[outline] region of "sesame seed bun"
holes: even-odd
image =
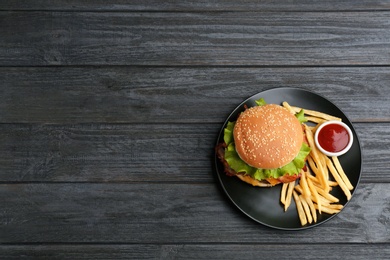
[[[253,167],[265,169],[274,169],[284,166],[293,160],[298,154],[302,145],[304,137],[302,127],[298,119],[285,108],[281,106],[273,104],[251,107],[242,112],[236,122],[233,133],[236,150],[241,159]]]

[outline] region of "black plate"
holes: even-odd
[[[270,188],[266,188],[254,187],[241,181],[235,177],[228,177],[224,172],[223,167],[218,158],[215,156],[216,171],[222,187],[232,202],[245,214],[254,220],[269,227],[285,230],[300,230],[316,226],[333,218],[336,214],[331,215],[323,213],[318,215],[317,222],[303,226],[300,223],[294,200],[286,212],[284,212],[280,199],[281,185]],[[350,127],[354,136],[354,142],[349,152],[339,157],[340,163],[354,188],[351,192],[353,196],[360,179],[362,162],[360,142],[350,121],[344,113],[335,105],[327,99],[312,92],[302,89],[285,87],[272,89],[261,92],[249,98],[239,105],[229,116],[221,129],[217,143],[223,142],[223,131],[228,121],[235,121],[238,114],[244,110],[244,105],[251,107],[256,105],[255,100],[263,98],[269,103],[280,104],[286,100],[290,105],[323,112],[342,118],[342,121]],[[332,190],[331,194],[339,198],[341,204],[346,205],[348,201],[340,188],[337,187]]]

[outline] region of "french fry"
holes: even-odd
[[[322,210],[324,213],[333,214],[340,212],[340,210],[338,209],[334,209],[327,207],[323,206],[322,209]],[[313,205],[317,208],[315,209],[318,209],[318,205],[316,204]]]
[[[296,184],[298,185],[294,186],[294,188],[298,193],[302,194],[303,193],[302,186],[301,188],[300,184]]]
[[[293,189],[293,195],[296,205],[296,206],[298,213],[299,218],[302,226],[306,225],[307,224],[307,220],[306,215],[301,202],[299,198],[299,195]]]
[[[329,187],[326,176],[324,172],[323,167],[321,163],[320,161],[319,163],[319,158],[314,159],[318,161],[315,161],[318,166],[317,171],[316,170],[312,170],[315,172],[316,176],[324,190],[327,192],[329,192]]]
[[[286,203],[286,193],[288,185],[288,183],[283,183],[282,186],[280,200],[283,205],[287,204]]]
[[[338,159],[338,157],[333,156],[332,159],[333,162],[335,167],[341,178],[342,179],[349,190],[353,190],[354,187],[353,186],[350,182],[343,169]]]
[[[310,122],[317,123],[318,125],[326,121],[326,120],[323,119],[318,117],[310,116],[305,116],[306,119]],[[304,111],[306,111],[305,108]],[[312,131],[314,129],[313,127]]]
[[[305,124],[305,129],[306,137],[311,148],[310,156],[311,154],[313,159],[317,167],[317,173],[315,169],[312,170],[315,171],[316,175],[320,181],[325,191],[328,192],[329,190],[329,186],[327,182],[326,176],[325,176],[319,155],[314,143],[314,138],[313,134],[307,126]]]
[[[332,161],[329,158],[327,161],[327,164],[329,168],[331,173],[332,173],[333,177],[339,185],[340,187],[343,191],[347,198],[347,200],[350,200],[351,198],[351,193],[350,191],[339,175],[337,171],[333,165]]]
[[[283,101],[285,102],[282,102],[283,107],[284,107],[289,110],[292,114],[295,114],[296,113],[291,107],[288,103],[289,102]]]
[[[318,183],[316,184],[320,185],[320,183],[318,179],[314,176],[311,174],[306,174],[308,180],[309,179],[314,183]]]
[[[322,185],[317,182],[313,182],[313,184],[316,188],[323,189]],[[329,187],[329,192],[333,189],[330,185]]]
[[[307,158],[307,163],[308,161],[310,168],[314,171],[312,172],[316,173],[320,170],[317,167],[317,166],[314,161],[313,157],[310,154]],[[319,181],[317,177],[317,181],[320,182],[320,179]],[[317,173],[316,176],[318,175]]]
[[[310,179],[307,179],[308,185],[312,195],[313,195],[314,199],[315,200],[311,199],[316,202],[318,206],[318,208],[317,208],[320,214],[321,214],[322,210],[322,204],[320,200],[319,195],[317,192],[317,191],[314,186],[314,185]]]
[[[312,110],[306,109],[304,109],[305,114],[308,115],[321,118],[327,120],[334,120],[341,121],[341,118],[336,117],[328,114]],[[302,108],[294,106],[290,106],[292,110],[296,113],[298,113]]]
[[[284,207],[284,209],[286,212],[291,203],[292,193],[294,189],[295,183],[296,182],[292,182],[288,183],[288,185],[286,197],[286,201]]]
[[[307,175],[305,171],[302,170],[301,172],[300,185],[301,183],[303,193],[301,194],[305,197],[311,198],[310,197],[311,193],[307,183],[306,175]]]
[[[334,181],[328,180],[329,186],[332,187],[338,186],[338,183]]]
[[[310,174],[305,175],[308,177],[306,178],[310,178],[314,185],[316,185],[320,187],[321,187],[321,185],[317,178],[314,176]],[[332,187],[338,186],[338,183],[334,181],[328,180],[328,183],[330,187],[330,190],[332,190]]]
[[[335,197],[329,193],[325,191],[321,188],[316,186],[314,186],[317,192],[321,195],[326,199],[331,202],[339,202],[339,199]]]
[[[329,209],[334,209],[341,210],[343,207],[343,205],[339,204],[331,204],[327,206]]]
[[[318,196],[314,198],[313,191],[310,197],[310,198],[313,202],[318,203],[322,205],[328,206],[329,205],[332,203],[331,201],[325,198],[317,193]],[[302,187],[299,185],[297,185],[293,188],[300,194],[304,193],[303,192]]]
[[[316,224],[317,221],[317,216],[316,209],[313,203],[312,199],[308,198],[305,198],[306,201],[310,209],[313,220]]]
[[[321,162],[323,172],[322,174],[326,177],[323,177],[327,180],[329,180],[329,173],[326,162],[327,158],[327,156],[319,151],[320,150],[315,151],[317,152],[319,159]]]
[[[307,223],[308,222],[311,224],[313,220],[309,205],[308,205],[304,196],[303,195],[299,195],[299,199],[301,203],[305,213],[307,219]]]
[[[332,202],[324,197],[322,195],[318,194],[319,202],[320,200],[321,205],[326,206],[330,205]],[[317,202],[315,201],[313,200],[313,202]]]

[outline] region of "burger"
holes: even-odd
[[[240,113],[236,121],[229,121],[224,130],[224,136],[223,141],[216,146],[216,152],[217,156],[223,165],[225,173],[229,176],[236,176],[241,180],[254,186],[265,187],[271,187],[280,183],[285,183],[293,181],[300,177],[300,172],[305,167],[306,158],[310,152],[310,148],[307,143],[302,124],[305,121],[303,109],[295,115],[285,108],[279,105],[273,104],[266,104],[263,99],[261,102],[255,102],[259,105],[246,109]]]

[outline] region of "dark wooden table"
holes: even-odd
[[[107,1],[48,0],[26,1],[0,1],[0,259],[15,259],[30,257],[84,259],[174,258],[213,259],[287,258],[292,259],[390,259],[390,1],[305,1],[230,1],[188,1],[125,0]],[[251,95],[275,87],[296,87],[314,91],[338,105],[352,121],[360,139],[363,155],[361,182],[348,206],[333,219],[317,227],[300,231],[284,231],[268,228],[248,218],[230,203],[220,188],[213,165],[216,139],[225,119],[236,106]]]

